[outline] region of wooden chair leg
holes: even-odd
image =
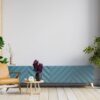
[[[6,90],[6,93],[9,89],[8,87]]]
[[[18,87],[19,87],[20,95],[21,93],[21,88],[20,83]]]

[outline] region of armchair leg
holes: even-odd
[[[20,83],[18,87],[19,87],[20,95],[21,93],[21,88]]]
[[[6,90],[6,93],[9,89],[8,87]]]

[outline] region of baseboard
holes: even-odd
[[[75,87],[78,86],[76,87],[87,86],[91,84],[81,83],[43,83],[39,85],[42,87],[69,87],[67,86],[71,87]],[[26,84],[25,83],[21,83],[21,87],[26,87]],[[33,86],[34,86],[34,85],[33,84]]]

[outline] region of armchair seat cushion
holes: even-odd
[[[5,79],[0,79],[0,85],[4,85],[11,84],[18,84],[19,83],[19,79],[15,78],[7,78]]]

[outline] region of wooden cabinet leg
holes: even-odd
[[[35,93],[37,89],[36,88],[36,83],[34,83]]]
[[[28,91],[29,83],[27,83],[27,85],[26,94]]]
[[[32,83],[30,83],[30,94],[32,94]]]
[[[38,91],[40,92],[41,91],[39,82],[38,84]]]

